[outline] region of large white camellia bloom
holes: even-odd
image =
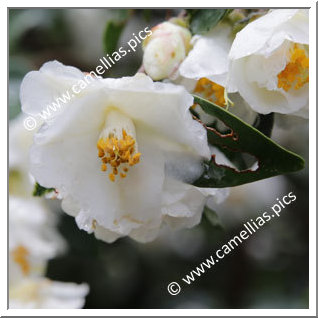
[[[188,184],[200,176],[202,172],[202,158],[210,158],[210,151],[208,146],[206,132],[202,125],[192,119],[189,109],[193,103],[193,98],[183,87],[171,84],[155,83],[142,73],[135,76],[118,79],[98,79],[95,84],[73,98],[52,121],[42,126],[35,136],[35,141],[30,153],[32,174],[43,187],[55,187],[63,198],[62,207],[68,213],[74,216],[79,227],[89,232],[94,232],[97,238],[110,242],[120,237],[128,235],[136,240],[144,242],[154,239],[157,235],[161,224],[166,223],[175,228],[195,226],[199,221],[208,195],[215,196],[216,202],[221,202],[226,195],[227,190],[213,189],[200,189]],[[63,65],[55,61],[46,63],[39,71],[26,74],[21,87],[21,99],[23,110],[30,114],[38,112],[44,103],[69,89],[72,84],[83,80],[84,75],[77,69]]]
[[[309,65],[308,52],[309,37],[308,10],[298,9],[276,9],[250,23],[241,31],[237,34],[229,53],[230,63],[228,92],[238,91],[255,111],[265,114],[272,112],[297,115],[308,119],[308,98]]]

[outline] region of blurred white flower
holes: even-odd
[[[184,27],[171,22],[164,22],[152,28],[152,33],[143,43],[144,48],[143,65],[146,72],[153,80],[160,80],[166,78],[172,78],[175,76],[180,64],[185,58],[190,48],[191,32]]]
[[[53,258],[65,249],[65,243],[56,230],[56,220],[51,212],[44,204],[42,199],[10,196],[9,200],[9,308],[80,308],[83,306],[85,297],[88,292],[88,286],[84,284],[79,285],[71,283],[63,283],[51,281],[44,277],[48,260]]]
[[[56,230],[56,223],[57,221],[55,217],[40,198],[26,198],[10,196],[9,207],[9,247],[10,253],[14,255],[19,251],[23,251],[30,256],[32,260],[41,263],[53,258],[65,249],[65,242]],[[21,262],[20,265],[21,274],[29,274],[27,262]],[[13,278],[17,278],[16,274]]]
[[[139,241],[146,242],[155,238],[162,223],[167,223],[176,228],[193,226],[199,222],[207,195],[214,195],[217,201],[223,200],[225,189],[200,189],[188,184],[198,178],[202,172],[202,158],[210,158],[210,152],[207,141],[206,130],[196,121],[192,119],[189,109],[193,103],[193,98],[183,87],[171,84],[155,83],[148,77],[143,74],[128,78],[99,80],[94,89],[82,91],[81,96],[76,96],[52,122],[43,126],[35,136],[35,143],[31,149],[31,159],[32,173],[42,186],[56,188],[63,197],[62,207],[66,212],[75,217],[79,227],[89,232],[94,232],[96,237],[111,243],[119,237],[128,235]],[[44,65],[39,72],[31,72],[25,77],[21,87],[21,98],[23,110],[33,111],[32,106],[37,110],[52,94],[51,90],[56,90],[54,72],[56,68],[57,77],[62,72],[66,79],[80,78],[84,75],[76,69],[64,66],[57,62],[49,62]],[[69,84],[60,77],[59,86],[63,88]]]
[[[297,115],[305,118],[308,117],[308,92],[309,70],[308,48],[309,40],[308,31],[309,27],[308,20],[308,10],[298,9],[276,9],[250,23],[241,31],[237,34],[229,53],[230,63],[228,92],[238,91],[255,111],[265,114],[272,112]]]
[[[43,277],[37,277],[35,278],[26,278],[20,281],[19,284],[13,285],[9,287],[9,308],[12,309],[75,309],[82,308],[85,302],[85,298],[89,291],[89,288],[87,284],[81,284],[69,283],[53,281]]]

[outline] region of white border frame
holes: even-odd
[[[107,315],[120,316],[164,316],[168,315],[173,316],[261,316],[316,316],[316,196],[316,78],[316,2],[307,0],[297,1],[291,0],[287,2],[280,0],[255,1],[247,0],[236,1],[223,0],[221,6],[214,2],[198,0],[194,1],[185,0],[181,3],[183,8],[216,6],[215,7],[258,7],[282,8],[287,7],[311,7],[310,12],[310,90],[309,159],[309,186],[309,197],[310,203],[309,220],[309,248],[310,252],[309,259],[309,309],[216,309],[84,309],[60,309],[46,310],[42,309],[28,310],[7,309],[7,283],[7,262],[1,261],[1,268],[0,311],[1,316],[43,316],[48,315],[89,316],[103,316]],[[7,13],[8,7],[87,7],[85,1],[60,0],[48,1],[30,0],[26,2],[19,0],[6,1],[1,7],[1,16],[0,20],[1,26],[2,42],[7,43]],[[125,7],[144,8],[149,7],[153,4],[163,8],[180,7],[180,2],[168,0],[162,0],[158,3],[152,3],[145,1],[137,0],[133,2],[116,0],[112,7]],[[7,85],[8,63],[7,58],[8,48],[6,43],[7,50],[1,50],[2,77],[1,86],[2,98],[7,95]],[[2,261],[7,253],[7,216],[5,212],[8,208],[3,205],[1,228],[1,249]],[[4,142],[7,135],[7,107],[6,109],[7,99],[2,104],[0,112],[3,123],[1,127],[1,133],[3,145],[2,149],[8,149]],[[7,201],[4,197],[7,193],[7,180],[2,177],[1,192],[3,196],[2,204]],[[106,1],[90,0],[88,4],[92,7],[104,7]],[[1,166],[4,171],[3,176],[6,174],[7,167],[6,157],[1,156]],[[111,7],[111,3],[106,7]]]

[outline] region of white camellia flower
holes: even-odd
[[[65,242],[56,230],[56,218],[47,207],[44,203],[42,199],[34,197],[26,198],[10,196],[9,205],[9,249],[14,255],[16,251],[22,251],[32,256],[32,260],[38,260],[39,262],[46,261],[53,258],[65,249]],[[21,267],[22,274],[28,273],[27,268]]]
[[[164,22],[152,28],[152,33],[143,43],[144,48],[143,65],[146,72],[152,79],[159,80],[176,76],[179,65],[185,58],[190,48],[191,34],[189,30],[181,26],[171,22]]]
[[[10,196],[9,199],[9,308],[80,308],[83,306],[85,297],[88,292],[88,286],[84,284],[79,285],[71,283],[54,282],[44,277],[48,260],[52,259],[58,254],[65,249],[65,243],[56,230],[56,220],[51,212],[44,204],[42,199]]]
[[[94,87],[74,97],[50,123],[43,125],[35,136],[35,142],[31,149],[31,172],[42,186],[56,188],[63,198],[62,207],[66,212],[75,217],[79,227],[89,232],[94,232],[97,238],[110,242],[120,237],[128,235],[136,240],[144,242],[154,239],[163,223],[168,223],[174,227],[191,227],[199,222],[207,196],[212,194],[219,203],[224,197],[225,189],[201,189],[188,185],[202,174],[202,158],[209,159],[210,155],[206,132],[202,125],[192,119],[189,109],[193,103],[193,98],[183,87],[171,84],[155,83],[142,73],[135,76],[118,79],[99,79]],[[64,66],[56,61],[47,63],[37,72],[32,72],[26,75],[21,86],[21,99],[23,110],[31,114],[39,110],[41,105],[56,93],[56,78],[59,78],[60,93],[64,92],[72,83],[82,79],[84,75],[76,69]]]
[[[309,71],[308,46],[309,42],[308,29],[308,10],[298,9],[276,9],[250,23],[241,31],[237,34],[229,54],[230,64],[228,92],[238,91],[241,95],[255,111],[265,114],[272,112],[297,115],[305,118],[308,117],[308,91]]]

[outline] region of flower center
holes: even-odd
[[[134,125],[130,119],[116,111],[112,111],[108,116],[103,130],[97,143],[98,153],[99,158],[101,158],[101,171],[107,171],[110,167],[109,178],[113,183],[116,179],[117,174],[122,178],[125,178],[130,167],[139,163],[141,154],[137,150],[137,144],[136,142]]]
[[[12,252],[11,251],[14,262],[16,262],[20,267],[24,275],[27,275],[30,271],[30,265],[28,260],[29,252],[23,245],[18,245]]]
[[[289,61],[284,69],[277,75],[278,81],[277,86],[287,92],[291,89],[299,89],[309,82],[309,59],[305,50],[304,47],[297,44],[294,44],[289,53],[290,55]]]
[[[221,86],[214,82],[206,78],[200,78],[197,82],[195,87],[194,92],[200,95],[204,98],[214,103],[219,106],[224,107],[225,107],[224,88],[225,87]]]

